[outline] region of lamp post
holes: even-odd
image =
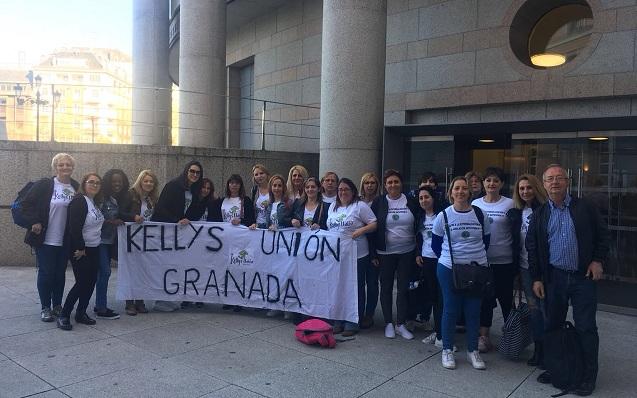
[[[53,96],[51,111],[51,133],[50,138],[51,142],[55,142],[55,108],[58,104],[61,98],[62,93],[56,90],[55,89],[55,85],[51,85],[52,98]]]
[[[17,133],[17,122],[16,109],[18,104],[21,100],[22,86],[18,83],[13,87],[15,95],[14,100],[14,119],[13,117],[14,125],[14,129]]]
[[[40,141],[39,137],[40,137],[39,131],[40,113],[40,106],[41,98],[40,88],[42,81],[42,79],[40,75],[35,76],[36,90],[36,141]]]

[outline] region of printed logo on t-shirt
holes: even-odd
[[[392,217],[393,220],[398,220],[400,218],[398,214],[393,214]]]
[[[58,192],[57,189],[53,194],[53,198],[56,200],[71,201],[75,193],[74,191],[68,188],[63,188],[62,192]]]
[[[494,221],[492,217],[488,217],[489,224],[493,224]]]
[[[427,237],[427,238],[431,238],[432,236],[432,232],[433,231],[430,230],[426,231]]]
[[[333,229],[341,227],[348,227],[354,224],[354,220],[345,221],[346,215],[345,213],[340,213],[337,217],[332,220],[334,221],[330,221],[329,228]]]
[[[104,219],[102,212],[98,209],[94,207],[91,210],[91,212],[96,221],[99,221]]]
[[[238,218],[240,218],[240,207],[238,206],[232,206],[231,208],[227,210],[223,209],[223,219],[226,220],[230,220]]]
[[[313,218],[309,217],[305,219],[304,222],[306,226],[311,226],[313,221]]]
[[[466,231],[466,230],[462,232],[461,235],[462,237],[466,239],[467,237],[468,239],[470,235],[469,231]]]

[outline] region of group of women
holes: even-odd
[[[505,319],[511,310],[515,277],[519,275],[531,310],[536,351],[528,364],[537,366],[542,360],[542,317],[538,300],[532,292],[527,256],[523,244],[532,210],[547,200],[546,193],[536,177],[524,174],[516,181],[512,199],[501,196],[505,175],[500,168],[488,168],[482,177],[474,172],[453,179],[446,194],[439,190],[434,173],[425,173],[418,189],[404,194],[403,177],[397,170],[387,170],[381,180],[372,172],[363,174],[358,187],[350,178],[340,178],[333,172],[326,172],[320,180],[310,176],[305,166],[294,165],[286,178],[279,174],[272,175],[263,164],[252,167],[253,186],[249,194],[240,175],[230,175],[218,197],[211,179],[205,178],[202,164],[196,161],[188,162],[180,175],[165,184],[160,195],[158,177],[150,170],[142,170],[131,187],[125,173],[118,169],[109,170],[102,177],[95,173],[86,174],[79,182],[71,179],[76,162],[70,154],[59,153],[52,160],[53,176],[36,182],[23,201],[23,214],[31,225],[25,240],[34,246],[39,270],[37,284],[42,308],[41,321],[56,322],[60,329],[71,330],[70,316],[75,306],[75,322],[91,325],[96,322],[86,311],[95,289],[95,313],[98,318],[117,319],[119,315],[107,306],[107,292],[112,260],[117,254],[116,227],[125,222],[142,222],[146,220],[186,224],[192,221],[213,221],[264,229],[299,228],[323,229],[351,236],[357,247],[358,324],[334,319],[334,332],[347,337],[373,326],[377,303],[380,299],[386,338],[414,339],[407,322],[417,314],[427,320],[432,310],[436,330],[422,341],[442,348],[442,366],[455,369],[454,334],[459,323],[466,328],[468,360],[476,370],[487,368],[480,355],[492,348],[489,333],[497,301]],[[487,297],[474,297],[453,290],[452,267],[453,262],[490,267],[494,277],[495,295]],[[76,282],[62,304],[66,264],[70,257]],[[126,300],[125,311],[130,317],[148,312],[144,300]],[[155,301],[156,311],[174,311],[180,307],[175,302]],[[423,296],[410,294],[415,282]],[[396,286],[396,323],[394,319],[394,282]],[[268,311],[267,316],[279,316],[279,311]],[[224,306],[224,309],[242,310],[237,306]],[[184,301],[181,308],[193,304]]]

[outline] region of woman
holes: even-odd
[[[397,333],[407,340],[413,339],[413,335],[406,327],[409,298],[409,284],[415,257],[415,228],[417,216],[419,212],[417,203],[408,199],[402,192],[402,176],[397,170],[389,169],[384,173],[383,180],[384,188],[387,194],[376,198],[371,207],[378,220],[378,226],[373,238],[376,251],[373,260],[374,265],[379,264],[381,291],[380,298],[385,324],[385,338],[395,338]],[[393,297],[394,279],[397,279],[397,295],[396,299],[397,315],[396,328],[393,323]]]
[[[472,201],[479,198],[483,196],[484,193],[483,188],[483,181],[481,176],[477,172],[473,171],[470,171],[465,174],[465,177],[469,183],[470,192]]]
[[[480,314],[481,298],[454,291],[453,282],[452,261],[458,264],[473,264],[480,266],[488,267],[486,252],[489,246],[490,231],[488,222],[484,222],[484,216],[479,208],[472,207],[469,201],[470,197],[469,182],[465,177],[455,177],[451,183],[448,196],[451,205],[437,215],[432,228],[432,249],[439,258],[437,268],[437,275],[443,298],[442,329],[443,350],[442,355],[442,366],[447,369],[455,369],[456,365],[453,348],[456,320],[460,311],[464,311],[466,326],[467,354],[469,360],[475,369],[486,369],[486,365],[479,355],[478,348],[478,333]]]
[[[217,199],[213,205],[213,212],[208,215],[207,221],[226,222],[236,225],[241,225],[249,226],[255,223],[254,206],[250,198],[245,195],[245,188],[241,177],[236,174],[232,174],[228,179],[226,183],[225,193],[225,197]]]
[[[203,213],[199,220],[200,221],[207,221],[210,213],[212,215],[212,209],[214,206],[216,198],[215,197],[215,190],[213,182],[207,178],[202,178],[202,183],[200,192],[199,197],[199,205],[202,210],[203,208]]]
[[[36,182],[27,194],[23,202],[23,216],[31,226],[28,230],[25,241],[35,248],[38,271],[37,286],[41,307],[40,319],[45,322],[52,322],[62,309],[61,305],[65,282],[65,272],[68,260],[68,250],[65,246],[64,237],[66,232],[67,218],[67,208],[79,186],[78,182],[71,178],[75,165],[75,161],[71,155],[64,153],[58,153],[52,158],[51,166],[55,177],[44,178]]]
[[[269,181],[269,203],[266,212],[266,223],[265,228],[272,230],[291,227],[292,213],[292,208],[293,202],[289,199],[286,188],[284,177],[278,174],[274,174]],[[254,223],[249,227],[252,229],[256,229],[258,224]]]
[[[129,182],[125,173],[119,169],[111,169],[104,174],[103,179],[102,195],[103,200],[101,204],[100,209],[104,217],[104,222],[102,226],[101,239],[99,250],[99,270],[95,290],[95,307],[94,311],[97,317],[103,319],[118,319],[120,315],[107,307],[107,297],[108,283],[111,273],[111,258],[115,258],[117,254],[117,227],[125,222],[121,218],[119,212],[119,207],[129,188]]]
[[[318,179],[311,177],[304,182],[304,193],[302,197],[294,202],[293,209],[293,217],[291,222],[293,226],[298,228],[304,226],[313,230],[320,229],[328,229],[326,224],[328,213],[328,209],[329,205],[322,201]]]
[[[335,172],[331,171],[327,171],[321,179],[321,189],[323,200],[327,203],[334,203],[336,199],[337,195],[337,187],[339,180],[338,176]]]
[[[255,164],[252,169],[253,179],[254,186],[252,190],[251,199],[254,204],[256,223],[259,228],[267,228],[266,212],[269,202],[269,185],[270,173],[267,168],[261,164]]]
[[[361,193],[360,200],[365,202],[369,207],[373,201],[380,193],[380,186],[378,177],[372,172],[366,172],[361,178],[359,189]]]
[[[376,217],[370,208],[363,202],[359,200],[357,188],[349,178],[342,178],[337,185],[338,194],[335,202],[330,205],[328,212],[327,226],[329,231],[339,232],[352,237],[357,246],[357,269],[358,291],[358,315],[366,313],[366,300],[365,288],[367,271],[371,268],[369,247],[366,234],[374,232],[377,226]],[[358,333],[359,325],[352,322],[337,320],[334,326],[334,333],[342,333],[344,337],[352,336]],[[372,304],[368,301],[368,307]]]
[[[418,216],[417,255],[416,262],[423,271],[426,288],[425,292],[427,301],[433,304],[433,310],[435,329],[429,336],[421,341],[426,344],[433,344],[437,347],[442,348],[442,321],[443,299],[436,273],[438,258],[431,246],[432,240],[432,230],[435,218],[439,212],[441,207],[435,190],[428,186],[421,186],[419,190],[418,198],[420,206],[420,212]]]
[[[159,185],[157,177],[152,171],[147,169],[141,171],[132,187],[124,198],[124,201],[120,207],[120,215],[124,221],[140,223],[151,220],[158,198],[158,189]],[[149,313],[143,300],[126,300],[126,305],[125,310],[128,315],[135,316],[139,313]]]
[[[528,254],[525,247],[525,241],[531,217],[534,210],[547,201],[547,194],[543,186],[535,176],[523,173],[516,182],[513,197],[515,207],[507,211],[507,217],[511,228],[513,260],[514,267],[519,268],[522,284],[531,315],[531,323],[534,342],[534,354],[526,363],[530,366],[543,365],[543,345],[544,323],[540,300],[535,295],[532,289],[533,281],[529,271]]]
[[[483,183],[486,195],[473,201],[472,204],[480,208],[483,212],[490,225],[491,236],[490,245],[486,255],[493,273],[494,283],[494,296],[483,298],[480,320],[479,352],[483,353],[488,352],[493,346],[490,341],[489,334],[493,318],[493,310],[496,306],[496,298],[499,303],[505,321],[509,316],[513,298],[513,283],[519,267],[513,266],[512,237],[510,224],[506,214],[514,205],[513,200],[499,194],[504,184],[504,173],[502,169],[495,167],[490,167],[485,170]]]
[[[184,168],[182,174],[169,181],[163,188],[151,219],[153,221],[172,223],[176,223],[180,225],[186,225],[193,221],[200,219],[203,211],[196,199],[199,197],[203,175],[203,166],[197,161],[189,161]],[[179,304],[170,301],[156,300],[154,308],[156,311],[165,312],[175,311],[179,308]]]
[[[95,285],[100,264],[99,249],[101,238],[101,233],[104,217],[96,204],[100,199],[101,179],[96,173],[89,173],[82,178],[80,189],[68,206],[68,235],[72,266],[75,279],[75,284],[68,293],[63,307],[57,320],[57,327],[63,330],[71,330],[70,316],[75,304],[79,301],[75,314],[75,322],[87,325],[93,325],[97,322],[85,314]]]
[[[286,185],[289,197],[294,200],[299,198],[303,195],[304,191],[304,182],[309,176],[308,172],[306,168],[300,165],[294,165],[289,171],[288,175],[288,179]]]

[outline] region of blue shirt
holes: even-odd
[[[567,194],[561,207],[557,207],[554,202],[549,199],[550,215],[548,225],[549,263],[556,268],[568,271],[578,271],[578,244],[574,224],[570,212],[571,196]]]

